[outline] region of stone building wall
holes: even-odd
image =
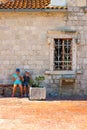
[[[82,6],[80,7],[85,6],[86,6],[87,2],[87,0],[67,0],[67,5],[70,6]]]
[[[78,35],[78,43],[76,45],[77,50],[76,53],[76,70],[75,72],[77,81],[76,79],[76,82],[75,95],[86,96],[87,96],[87,34],[86,36],[87,32],[87,12],[86,8],[82,7],[73,6],[68,8],[70,12],[68,13],[70,14],[66,15],[66,19],[65,20],[66,26],[73,28],[77,31]],[[60,74],[56,75],[57,74],[53,75],[49,75],[49,80],[51,81],[49,81],[53,89],[53,85],[55,88],[58,84],[58,91],[59,89],[59,81],[61,77],[61,75]],[[66,88],[66,90],[65,94],[68,95],[72,95],[74,88],[70,87],[72,88]],[[54,90],[49,88],[49,91],[53,91]],[[55,90],[56,92],[56,89]]]
[[[86,53],[87,53],[86,49],[87,45],[86,40],[87,42],[87,35],[86,37],[87,31],[87,14],[85,10],[81,7],[77,7],[76,5],[68,8],[69,13],[63,12],[37,12],[39,13],[32,12],[22,13],[16,12],[10,13],[0,13],[0,84],[5,84],[12,83],[11,77],[17,67],[21,69],[21,73],[23,73],[25,69],[29,69],[33,77],[37,75],[45,75],[45,85],[47,88],[47,93],[57,93],[59,90],[59,79],[61,78],[61,74],[46,74],[45,72],[50,70],[50,46],[47,40],[47,32],[50,30],[56,30],[61,26],[68,26],[71,28],[75,28],[75,29],[78,33],[78,38],[79,42],[80,43],[76,44],[77,49],[76,56],[76,68],[77,84],[75,92],[76,92],[76,95],[87,95],[87,57]],[[66,88],[66,93],[70,95],[71,93],[72,95],[73,88],[70,88],[68,92]],[[84,3],[85,5],[85,0]]]
[[[45,71],[49,69],[49,46],[47,42],[47,31],[51,29],[55,29],[61,25],[61,26],[65,24],[64,20],[65,16],[65,14],[63,13],[38,13],[30,13],[32,12],[26,13],[13,13],[15,12],[11,13],[2,13],[1,11],[0,16],[0,84],[6,84],[11,82],[11,78],[13,73],[14,73],[15,69],[19,67],[23,73],[24,69],[29,69],[31,72],[33,76],[38,75],[42,75],[46,72]]]
[[[87,51],[86,52],[87,48],[87,34],[86,36],[87,32],[87,11],[86,13],[85,8],[81,7],[83,8],[77,7],[72,7],[71,9],[70,7],[71,13],[68,15],[67,20],[67,25],[73,27],[77,30],[78,33],[79,31],[79,43],[77,45],[77,59],[76,57],[77,65],[77,69],[76,67],[77,73],[78,84],[77,87],[77,93],[83,95],[87,95],[87,53],[86,55]]]

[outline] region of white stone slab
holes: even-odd
[[[29,97],[31,100],[38,99],[36,100],[46,99],[46,88],[45,87],[43,88],[34,87],[36,88],[32,87],[30,87],[29,96]]]

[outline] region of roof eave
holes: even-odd
[[[22,9],[16,8],[18,9],[11,8],[13,9],[0,9],[0,12],[70,12],[66,9]]]

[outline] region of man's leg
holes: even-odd
[[[17,85],[15,83],[13,87],[12,97],[14,97]]]
[[[28,96],[30,96],[30,84],[28,84]]]
[[[28,93],[30,93],[30,83],[28,86]]]
[[[24,97],[26,94],[26,86],[24,86]]]
[[[23,94],[22,85],[22,84],[19,84],[21,94],[21,98]]]

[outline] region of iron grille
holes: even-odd
[[[72,70],[72,47],[71,43],[72,39],[54,39],[54,70]]]

